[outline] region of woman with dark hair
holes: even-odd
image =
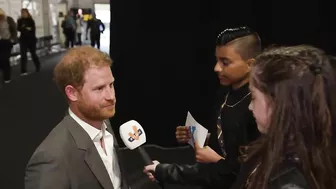
[[[336,84],[334,72],[330,64],[329,59],[321,50],[310,46],[295,46],[287,47],[273,48],[265,51],[257,57],[255,65],[252,70],[249,83],[252,94],[252,100],[249,108],[253,113],[257,123],[259,131],[265,135],[246,148],[243,158],[245,163],[236,183],[233,188],[262,189],[280,189],[284,188],[311,189],[327,189],[336,188],[336,173],[335,169],[336,159],[332,152],[335,148],[336,100]]]
[[[247,109],[251,99],[251,95],[248,86],[250,69],[254,63],[256,57],[261,51],[261,42],[258,34],[248,27],[240,27],[227,29],[220,33],[217,38],[216,47],[216,57],[217,61],[214,70],[217,73],[221,86],[213,109],[209,110],[213,122],[207,125],[210,133],[209,146],[201,148],[195,145],[195,155],[198,163],[193,165],[161,164],[156,161],[151,165],[145,167],[145,171],[152,180],[157,180],[164,183],[169,183],[201,186],[205,188],[229,188],[233,184],[240,169],[240,165],[238,160],[239,154],[239,147],[250,143],[259,137],[259,133],[254,119],[252,113]],[[180,143],[187,143],[191,137],[188,134],[188,126],[181,126],[177,128],[176,137]]]
[[[28,9],[23,8],[25,9],[21,9],[21,18],[18,19],[18,31],[20,31],[20,37],[19,41],[20,41],[21,62],[21,75],[27,75],[27,51],[29,50],[30,53],[33,61],[35,65],[36,72],[39,72],[41,67],[39,59],[36,53],[36,44],[37,40],[36,35],[36,30],[35,23],[28,10]]]

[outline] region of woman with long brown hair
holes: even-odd
[[[265,135],[245,149],[244,156],[245,164],[236,183],[232,188],[263,189],[287,188],[314,189],[327,189],[336,188],[335,156],[332,155],[332,150],[335,150],[335,126],[336,112],[335,95],[336,83],[334,73],[327,56],[319,49],[309,46],[295,46],[291,47],[279,47],[266,50],[256,58],[256,63],[251,71],[250,82],[250,89],[252,93],[252,100],[249,107],[256,119],[259,131]]]

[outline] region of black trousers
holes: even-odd
[[[91,45],[93,48],[96,44],[97,46],[97,48],[100,49],[100,33],[98,34],[91,34],[90,37],[91,41]]]
[[[81,33],[77,33],[77,43],[78,45],[82,45],[82,41],[81,38],[82,34]]]
[[[21,73],[26,73],[27,71],[27,52],[29,51],[30,53],[35,66],[36,71],[39,72],[40,70],[41,65],[38,57],[36,53],[36,40],[28,40],[24,41],[20,41],[20,45],[21,63]]]
[[[74,47],[75,43],[75,32],[74,30],[70,28],[66,28],[64,31],[65,37],[66,38],[65,43],[66,48],[72,47],[70,48]]]
[[[11,80],[11,71],[10,60],[11,52],[13,45],[12,45],[10,40],[0,40],[0,68],[3,72],[5,82]]]

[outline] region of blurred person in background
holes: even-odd
[[[78,13],[76,21],[76,31],[77,37],[76,35],[77,39],[77,45],[82,45],[82,28],[83,24],[82,23],[82,19],[80,15]]]
[[[65,17],[63,21],[61,26],[66,39],[65,42],[65,47],[67,48],[72,47],[70,48],[74,47],[75,43],[76,24],[76,22],[74,18],[74,14],[71,10]]]
[[[0,68],[3,72],[4,78],[4,82],[6,83],[10,83],[11,81],[11,68],[10,61],[11,51],[13,46],[17,41],[17,33],[16,24],[13,18],[9,16],[7,16],[5,12],[0,8]]]
[[[29,51],[30,53],[35,66],[35,71],[38,72],[40,71],[41,65],[40,61],[36,53],[36,45],[37,41],[36,34],[36,30],[35,23],[31,15],[28,10],[29,9],[22,9],[21,12],[21,16],[18,20],[18,25],[17,27],[20,32],[20,36],[19,40],[20,42],[21,62],[21,75],[27,75],[27,52]]]
[[[101,20],[96,18],[96,14],[94,13],[93,12],[92,19],[89,20],[87,24],[86,35],[88,35],[88,31],[90,30],[90,34],[91,46],[94,47],[97,45],[97,48],[100,49],[100,37],[101,33],[103,33],[105,29],[105,25],[103,24]],[[87,39],[87,36],[86,37]]]

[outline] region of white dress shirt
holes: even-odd
[[[69,115],[86,131],[92,140],[105,166],[110,178],[113,185],[114,189],[120,189],[121,187],[120,170],[115,151],[113,144],[114,142],[112,134],[107,131],[105,123],[103,123],[101,131],[92,126],[82,120],[77,116],[69,109]],[[102,147],[101,144],[100,140],[102,138],[104,139],[106,154]]]

